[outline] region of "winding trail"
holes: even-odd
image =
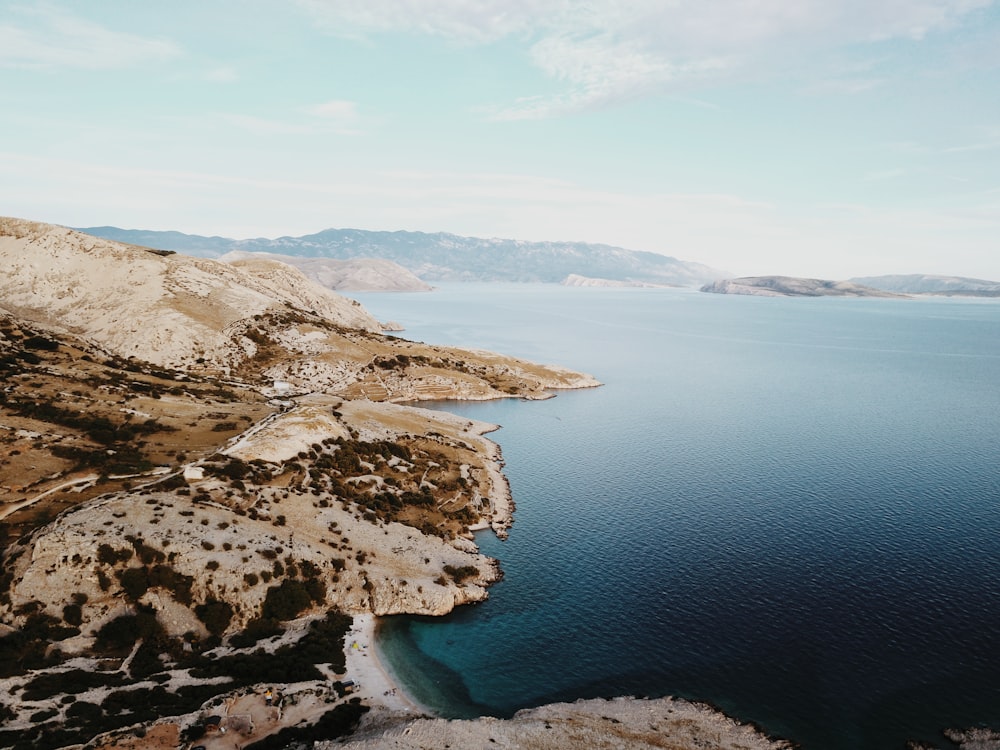
[[[28,498],[22,501],[0,510],[0,520],[3,520],[15,512],[34,504],[54,493],[70,487],[96,482],[100,476],[96,474],[91,474],[62,483],[43,492],[32,498]]]

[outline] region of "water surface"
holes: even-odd
[[[504,426],[491,435],[502,447],[518,511],[509,541],[480,534],[482,551],[499,558],[506,575],[487,602],[442,618],[394,617],[383,626],[381,647],[404,683],[421,701],[448,716],[509,715],[520,708],[581,697],[671,694],[701,699],[817,750],[902,747],[907,739],[940,740],[944,727],[1000,722],[1000,432],[1000,304],[992,301],[936,299],[910,301],[733,297],[674,290],[578,289],[539,285],[450,285],[430,294],[356,295],[378,318],[404,322],[408,339],[489,349],[590,372],[606,384],[598,389],[561,393],[551,401],[448,404],[440,408]]]

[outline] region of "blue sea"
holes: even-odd
[[[542,285],[444,285],[432,294],[354,294],[377,318],[404,323],[402,337],[431,343],[478,347],[589,372],[606,384],[598,389],[559,392],[553,400],[439,404],[434,406],[503,426],[490,436],[501,445],[517,509],[509,541],[479,534],[481,550],[500,559],[505,575],[486,602],[442,618],[398,617],[384,621],[379,648],[407,690],[445,716],[508,715],[547,702],[616,695],[675,695],[702,700],[813,750],[903,748],[907,740],[929,740],[947,748],[941,729],[1000,724],[1000,301],[934,298],[917,300],[754,298],[665,289],[589,289]]]

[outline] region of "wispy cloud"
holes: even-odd
[[[314,118],[318,126],[342,135],[356,135],[361,133],[368,120],[362,116],[356,102],[345,100],[330,100],[304,109],[306,113]]]
[[[530,59],[545,75],[564,84],[563,90],[553,95],[529,95],[511,103],[482,108],[490,117],[505,119],[545,117],[604,106],[637,97],[674,90],[697,80],[753,69],[784,73],[810,60],[818,51],[895,39],[920,40],[933,33],[954,28],[974,12],[991,7],[997,0],[762,0],[595,0],[584,4],[563,0],[382,0],[376,4],[364,0],[297,0],[298,5],[329,33],[356,37],[391,32],[436,35],[461,44],[484,44],[511,37],[528,46]],[[882,85],[880,77],[855,75],[829,82],[830,89],[853,94]]]
[[[283,135],[339,135],[350,136],[363,134],[365,125],[370,121],[361,115],[356,102],[344,100],[331,100],[317,104],[298,108],[291,117],[264,117],[257,115],[242,113],[218,113],[209,117],[221,122],[228,127],[233,127],[260,136]],[[205,117],[198,117],[200,122],[204,122]]]
[[[441,36],[464,43],[485,43],[512,35],[523,34],[540,27],[558,27],[560,18],[573,15],[572,3],[568,0],[480,0],[474,3],[467,0],[390,0],[373,3],[368,0],[296,0],[296,4],[305,10],[329,33],[352,38],[369,34],[401,30]]]
[[[535,64],[548,76],[564,83],[566,87],[564,92],[553,97],[536,97],[487,110],[493,119],[521,119],[540,118],[598,108],[639,97],[662,90],[676,80],[711,75],[727,67],[727,60],[718,58],[676,63],[648,51],[638,44],[622,42],[603,35],[586,39],[580,39],[567,36],[555,36],[544,38],[532,47],[531,56]]]
[[[11,13],[6,22],[0,24],[0,66],[43,69],[78,68],[95,70],[121,68],[144,63],[165,61],[180,56],[181,50],[172,42],[113,30],[48,4],[36,7],[10,6]]]
[[[282,135],[308,135],[313,134],[318,131],[313,124],[309,123],[267,118],[239,113],[222,113],[214,116],[227,126],[239,129],[259,136]]]
[[[908,170],[900,168],[891,168],[887,169],[870,171],[864,175],[863,180],[869,182],[878,182],[899,179],[905,177],[909,174]]]
[[[996,139],[982,142],[954,146],[943,148],[942,153],[948,154],[991,151],[1000,150],[1000,137]]]
[[[241,79],[237,70],[230,66],[219,66],[208,71],[204,76],[205,80],[215,83],[222,83],[224,84],[233,83]]]

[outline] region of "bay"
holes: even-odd
[[[352,294],[380,319],[402,321],[405,338],[495,351],[590,372],[606,385],[538,402],[449,403],[435,406],[503,426],[490,436],[501,445],[518,511],[508,542],[479,534],[481,549],[500,560],[506,575],[485,603],[440,618],[392,617],[383,625],[379,645],[400,679],[416,697],[445,716],[510,715],[518,709],[554,701],[613,695],[677,695],[711,702],[732,715],[817,750],[902,747],[909,738],[941,742],[940,729],[1000,722],[1000,471],[1000,304],[987,300],[790,299],[723,296],[668,289],[587,289],[542,285],[444,285],[431,294]]]

